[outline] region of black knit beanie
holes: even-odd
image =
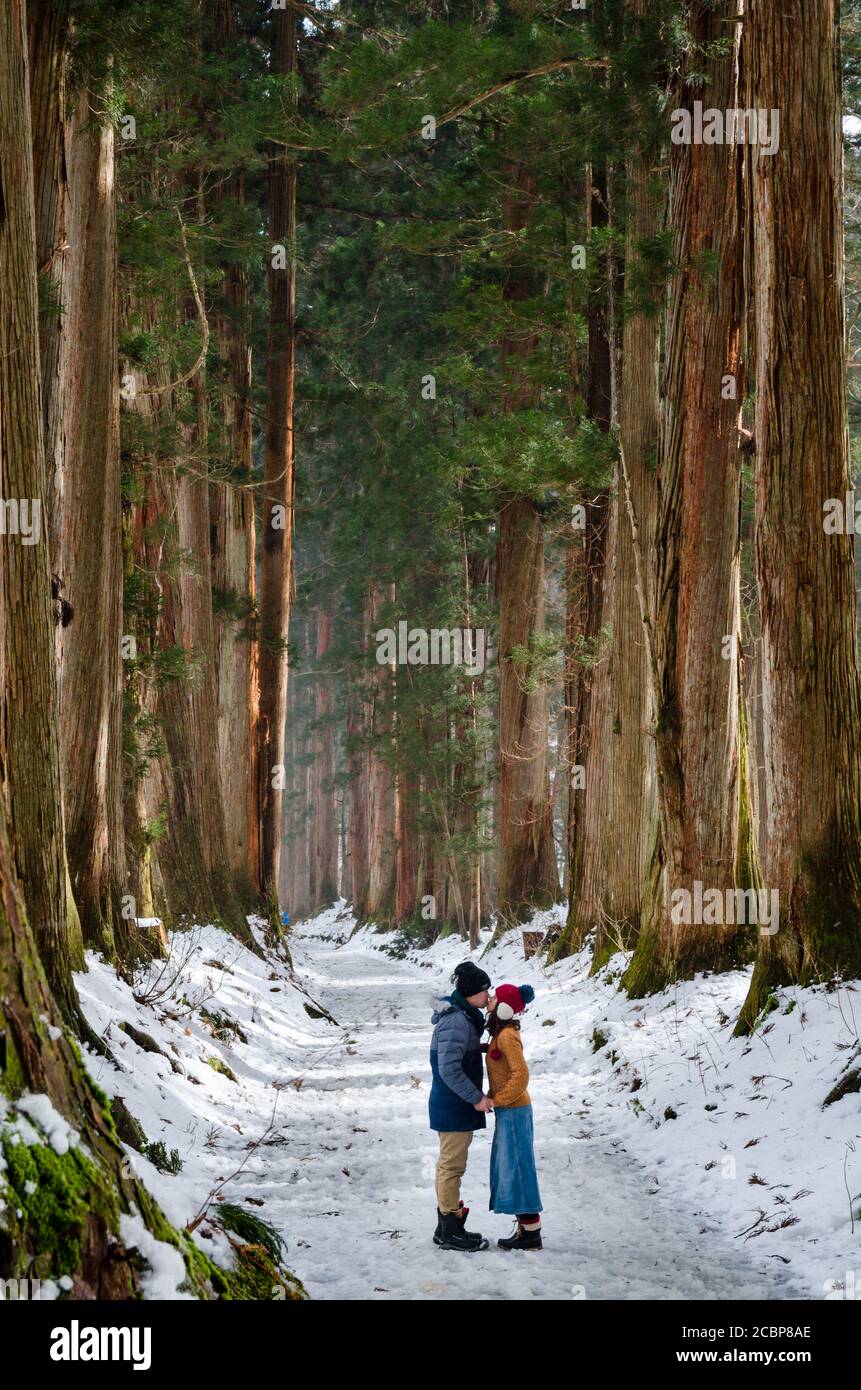
[[[491,981],[489,976],[471,961],[467,960],[458,965],[453,973],[453,978],[457,989],[464,999],[489,989]]]

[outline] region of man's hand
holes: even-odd
[[[485,1113],[492,1112],[493,1110],[493,1105],[491,1099],[488,1095],[484,1095],[480,1102],[475,1103],[474,1107],[477,1111]]]

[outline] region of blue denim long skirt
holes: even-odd
[[[505,1107],[494,1109],[495,1123],[490,1162],[490,1210],[495,1213],[516,1215],[537,1213],[543,1210],[538,1184],[533,1147],[533,1114],[532,1105],[518,1107]]]

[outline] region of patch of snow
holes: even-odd
[[[32,1120],[41,1130],[56,1154],[63,1155],[79,1143],[79,1137],[77,1133],[54,1107],[49,1097],[41,1093],[26,1093],[14,1101],[15,1110]],[[30,1144],[40,1142],[40,1136],[28,1128],[28,1134],[20,1127],[21,1136],[26,1143]]]
[[[62,1280],[57,1282],[49,1278],[41,1280],[38,1287],[32,1295],[33,1301],[56,1301],[59,1297],[62,1285]],[[68,1287],[72,1288],[72,1282],[69,1278]]]
[[[187,1277],[184,1261],[179,1251],[173,1246],[156,1238],[147,1228],[139,1215],[122,1214],[120,1220],[120,1231],[124,1244],[139,1251],[147,1265],[141,1277],[142,1290],[145,1298],[156,1300],[188,1300],[194,1296],[179,1288]]]

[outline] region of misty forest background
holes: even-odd
[[[358,917],[420,945],[454,931],[473,947],[567,898],[568,923],[542,946],[553,959],[591,943],[596,967],[622,946],[632,952],[623,987],[643,995],[679,978],[756,961],[739,1028],[752,1028],[776,984],[861,976],[861,745],[854,534],[825,532],[822,507],[850,490],[861,421],[861,162],[859,77],[861,6],[822,0],[474,0],[357,0],[332,8],[284,0],[0,0],[0,437],[6,533],[0,540],[0,1086],[7,1097],[42,1090],[88,1140],[68,1190],[87,1193],[80,1278],[103,1296],[123,1296],[136,1276],[107,1240],[130,1205],[184,1253],[195,1288],[211,1293],[204,1259],[122,1167],[117,1138],[74,1042],[90,1035],[72,981],[91,947],[126,971],[164,947],[164,928],[216,921],[253,946],[248,914],[260,914],[274,946],[294,922],[344,898]],[[485,670],[377,662],[375,633],[405,620],[412,629],[485,629],[494,652]],[[671,145],[670,112],[697,102],[780,111],[780,147]],[[693,885],[778,891],[781,928],[672,924],[670,893]],[[39,544],[24,544],[10,522],[14,500],[42,501]],[[13,1269],[30,1232],[0,1229],[0,1274]]]

